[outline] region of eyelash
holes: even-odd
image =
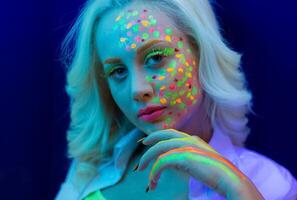
[[[174,52],[170,51],[170,52],[167,50],[173,50],[170,48],[157,48],[153,49],[148,53],[145,55],[144,62],[146,63],[148,59],[153,58],[155,56],[162,56],[162,59],[164,59],[164,58],[169,56]],[[123,67],[115,67],[111,69],[107,74],[108,77],[113,77],[114,79],[115,74],[116,71],[120,69],[123,69]],[[115,78],[115,79],[119,81],[123,78]],[[160,62],[162,62],[161,60]]]

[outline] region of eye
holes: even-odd
[[[128,72],[126,68],[122,67],[115,67],[113,68],[112,68],[108,74],[108,77],[110,77],[117,80],[121,80],[125,78],[127,76],[127,72]]]
[[[163,49],[154,49],[149,53],[145,56],[145,64],[150,65],[148,66],[155,65],[156,65],[163,61],[163,59],[167,57],[172,55],[174,52],[175,51],[171,48],[167,48]]]

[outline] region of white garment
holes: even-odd
[[[293,200],[297,199],[297,183],[295,178],[291,175],[289,171],[270,159],[264,156],[245,148],[238,147],[233,145],[229,137],[221,132],[218,128],[214,128],[214,132],[209,144],[212,147],[224,157],[234,164],[238,168],[252,181],[264,197],[266,200]],[[113,159],[104,162],[97,168],[100,176],[96,177],[88,184],[83,188],[77,190],[72,183],[73,177],[75,176],[74,171],[77,162],[73,160],[65,181],[62,185],[55,199],[56,200],[79,200],[85,197],[92,192],[100,190],[117,183],[121,178],[128,164],[128,160],[139,144],[135,141],[145,136],[142,132],[135,128],[122,138],[115,146]],[[220,200],[225,198],[221,196],[203,184],[191,177],[189,181],[189,200]]]

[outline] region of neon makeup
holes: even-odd
[[[163,168],[166,163],[173,163],[177,160],[184,160],[189,159],[194,161],[198,163],[202,163],[210,166],[214,166],[221,169],[232,181],[234,183],[236,183],[240,181],[240,179],[244,179],[245,176],[229,161],[225,159],[219,155],[215,153],[202,151],[202,150],[191,147],[183,147],[181,148],[177,148],[169,151],[160,155],[154,164],[150,173],[149,179],[152,184],[153,188],[152,189],[156,186],[156,182],[155,178],[157,178],[158,179]]]
[[[161,125],[163,129],[170,128],[175,128],[175,124],[184,116],[188,113],[191,106],[195,105],[201,95],[199,82],[196,77],[198,67],[194,59],[195,57],[191,49],[187,43],[186,39],[177,34],[174,28],[158,22],[157,18],[154,17],[148,9],[136,10],[129,9],[120,13],[115,19],[113,30],[120,32],[120,37],[118,42],[119,46],[127,51],[135,51],[145,43],[150,40],[162,40],[170,43],[173,48],[155,49],[145,56],[145,63],[150,63],[147,61],[155,56],[162,57],[172,56],[166,64],[162,63],[162,67],[156,69],[155,74],[146,76],[146,81],[154,87],[157,95],[155,95],[151,102],[155,104],[160,104],[174,109],[164,112],[164,119]]]

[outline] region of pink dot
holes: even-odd
[[[131,36],[133,34],[130,32],[131,31],[127,32],[127,36]]]
[[[153,33],[154,32],[154,28],[152,26],[149,30],[149,33]]]
[[[135,38],[136,42],[141,42],[141,38],[142,37],[138,36]]]
[[[144,18],[145,20],[146,16],[145,14],[141,14],[140,16],[143,20]]]
[[[164,92],[162,91],[160,91],[159,94],[159,96],[163,97],[164,96]]]

